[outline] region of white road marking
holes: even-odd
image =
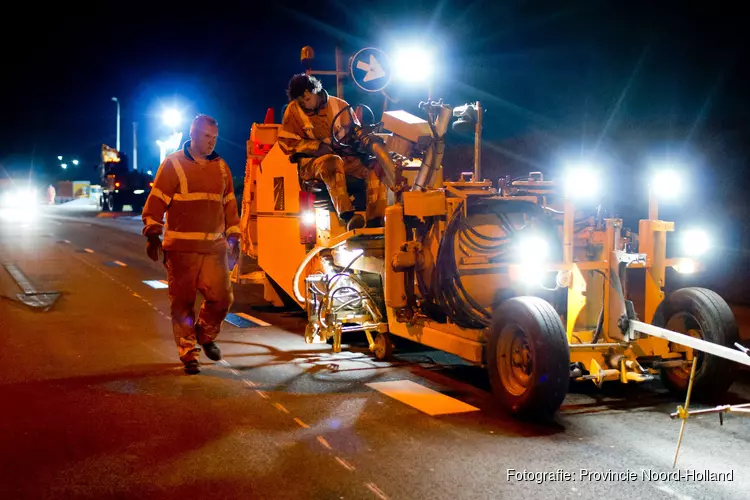
[[[388,500],[388,497],[373,483],[365,483],[365,486],[377,496],[382,500]]]
[[[680,500],[693,500],[693,498],[687,495],[682,494],[665,485],[654,485],[654,489],[655,488],[663,492]]]
[[[329,450],[333,450],[331,446],[324,437],[320,436],[318,436],[317,439],[321,444],[322,445]]]
[[[354,471],[355,469],[356,468],[344,460],[337,456],[335,458],[339,464],[343,466],[345,468],[350,471]]]
[[[298,418],[294,418],[294,421],[303,428],[308,429],[311,427]]]
[[[368,386],[390,397],[400,401],[432,416],[444,414],[462,413],[466,412],[479,411],[479,409],[463,402],[408,380],[401,380],[397,381],[372,383],[365,384]]]
[[[162,280],[144,280],[143,283],[155,289],[163,289],[168,288],[168,285]]]
[[[289,411],[289,410],[279,403],[274,403],[274,406],[281,411],[287,414],[291,413]]]
[[[241,317],[254,323],[260,326],[271,326],[271,324],[252,316],[245,313],[236,313],[236,315]]]

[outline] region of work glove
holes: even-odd
[[[158,235],[149,235],[146,246],[146,252],[149,257],[155,262],[159,260],[163,253],[162,244],[161,240]]]
[[[229,249],[230,265],[230,269],[233,269],[239,259],[240,255],[240,243],[238,235],[231,235],[227,237],[227,241]]]

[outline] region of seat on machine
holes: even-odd
[[[326,186],[322,181],[315,179],[309,180],[300,180],[300,186],[303,191],[314,193],[315,199],[314,206],[317,208],[327,208],[332,211],[334,210],[329,193]],[[361,179],[346,175],[347,190],[349,195],[354,197],[353,204],[356,211],[365,211],[366,207],[366,189],[367,185],[365,179]]]

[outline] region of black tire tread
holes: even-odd
[[[493,390],[502,405],[515,416],[531,420],[545,420],[551,418],[559,408],[566,397],[569,384],[569,368],[570,358],[567,334],[559,316],[548,302],[538,297],[522,296],[507,300],[495,310],[488,345],[488,369]],[[533,343],[534,369],[536,381],[542,375],[547,375],[546,380],[532,387],[521,397],[521,401],[513,401],[516,397],[507,394],[502,385],[497,367],[496,352],[500,332],[508,319],[517,319],[524,309],[529,316],[525,323],[536,324],[538,330],[526,333]],[[544,373],[537,373],[540,367]]]
[[[735,318],[728,304],[716,293],[708,289],[696,287],[689,287],[677,290],[669,295],[658,307],[653,321],[654,325],[664,327],[675,313],[683,311],[694,314],[697,320],[705,322],[706,329],[701,325],[705,340],[727,347],[733,347],[738,340],[739,334]],[[730,360],[706,354],[697,354],[704,356],[700,368],[695,377],[692,396],[696,401],[713,401],[723,396],[730,388],[736,377],[737,364]],[[681,396],[686,393],[687,387],[679,384],[669,376],[669,369],[661,371],[661,378],[665,386],[672,392]]]

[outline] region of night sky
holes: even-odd
[[[190,117],[200,112],[214,115],[221,125],[218,149],[238,176],[243,174],[246,142],[253,121],[262,121],[267,107],[275,107],[278,119],[290,75],[301,70],[298,53],[303,45],[314,46],[321,69],[330,69],[336,43],[349,55],[366,46],[377,46],[389,53],[406,44],[425,43],[438,53],[434,94],[455,105],[479,99],[486,105],[485,170],[496,176],[508,170],[554,170],[562,155],[597,150],[616,174],[624,177],[644,166],[652,154],[692,155],[695,176],[714,188],[711,195],[744,198],[744,188],[729,193],[725,186],[750,186],[745,179],[748,107],[746,24],[739,8],[718,7],[719,2],[558,2],[462,2],[380,1],[358,8],[355,2],[276,3],[274,7],[225,7],[203,2],[199,10],[184,9],[160,13],[127,3],[100,5],[79,16],[49,12],[20,14],[0,35],[5,51],[3,84],[6,111],[0,143],[0,165],[11,174],[61,175],[57,154],[81,159],[80,172],[68,170],[65,175],[89,179],[102,143],[115,146],[116,106],[110,97],[117,96],[122,104],[122,150],[132,153],[132,121],[138,122],[139,168],[156,170],[159,156],[155,141],[168,133],[161,123],[160,110],[167,105],[182,108],[187,118],[182,129],[186,135]],[[394,86],[390,90],[412,112],[424,90]],[[348,83],[344,97],[351,102],[381,103],[380,97],[360,92]],[[326,88],[335,92],[335,80],[323,77]]]

